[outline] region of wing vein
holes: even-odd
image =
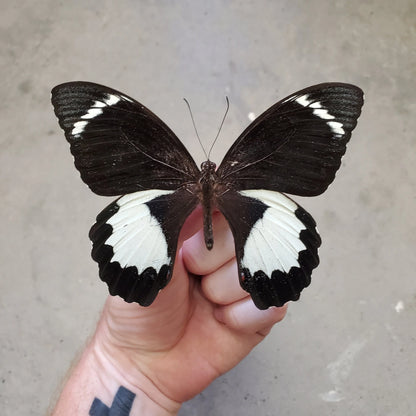
[[[160,164],[171,169],[183,174],[184,175],[192,178],[192,176],[190,173],[177,168],[162,161],[153,157],[149,154],[144,151],[128,138],[126,134],[123,132],[121,132],[125,139],[127,143],[134,147],[136,150],[155,162]]]

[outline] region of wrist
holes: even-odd
[[[99,379],[106,398],[111,402],[121,387],[128,390],[135,395],[130,415],[169,416],[176,415],[180,408],[181,404],[169,398],[161,392],[155,384],[132,358],[135,354],[129,350],[121,348],[111,342],[105,333],[106,331],[101,326],[97,331],[93,338],[89,347],[91,356],[92,364],[96,369],[96,374]],[[100,401],[104,401],[105,397]]]
[[[73,370],[62,392],[52,416],[87,415],[97,416],[107,414],[116,407],[131,409],[118,412],[121,416],[173,416],[177,414],[181,404],[164,396],[150,380],[129,359],[126,353],[116,348],[105,340],[98,328],[91,341],[84,351],[79,361]]]

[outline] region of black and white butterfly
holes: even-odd
[[[108,284],[111,295],[119,295],[126,301],[146,306],[152,303],[159,292],[171,279],[180,230],[185,220],[199,203],[203,208],[205,244],[209,250],[213,245],[211,212],[217,207],[228,221],[234,237],[241,286],[249,293],[258,308],[265,309],[272,305],[280,306],[290,300],[297,300],[302,290],[310,284],[311,272],[319,264],[318,249],[321,243],[314,219],[308,213],[281,192],[303,196],[314,196],[323,193],[335,177],[363,104],[363,93],[357,86],[341,83],[325,83],[306,88],[276,103],[251,123],[230,148],[219,167],[209,160],[202,163],[200,171],[185,147],[165,123],[139,102],[115,90],[89,82],[68,82],[52,89],[52,102],[61,127],[64,131],[83,181],[98,195],[121,196],[100,213],[89,234],[93,244],[92,257],[99,265],[100,278]]]

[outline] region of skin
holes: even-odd
[[[216,211],[213,216],[214,242],[212,250],[208,251],[205,246],[204,233],[201,229],[202,217],[201,209],[197,209],[186,222],[181,233],[173,278],[166,288],[162,290],[152,305],[146,308],[124,302],[118,297],[108,297],[95,333],[72,372],[63,390],[53,415],[87,414],[94,398],[98,398],[109,406],[119,386],[123,386],[137,394],[130,415],[175,415],[184,401],[188,400],[205,389],[213,380],[239,363],[269,332],[274,324],[282,320],[286,313],[286,306],[279,308],[273,307],[263,311],[257,309],[246,292],[241,289],[238,281],[232,234],[223,216]]]

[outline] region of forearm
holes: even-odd
[[[128,362],[122,353],[118,354],[114,351],[109,350],[99,342],[95,336],[86,348],[79,361],[73,370],[62,392],[52,416],[80,415],[104,416],[110,414],[108,409],[117,407],[124,408],[116,415],[125,416],[129,415],[152,416],[171,416],[177,414],[180,404],[167,398],[160,393],[150,380],[149,380]]]

